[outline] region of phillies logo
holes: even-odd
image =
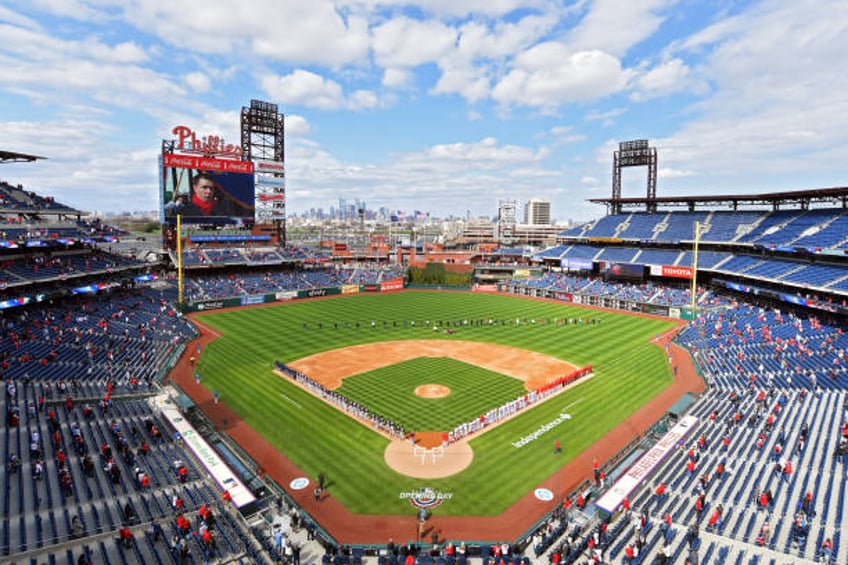
[[[241,157],[243,150],[240,146],[225,143],[223,137],[211,135],[198,138],[195,132],[190,128],[184,125],[180,125],[173,128],[172,133],[178,136],[178,150],[201,152],[205,154],[230,155],[237,157]]]

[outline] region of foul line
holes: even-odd
[[[286,395],[282,392],[279,392],[280,396],[282,397],[299,409],[303,408],[302,407],[301,405]]]

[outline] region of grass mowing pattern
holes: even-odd
[[[522,382],[516,379],[450,358],[418,358],[344,379],[338,392],[401,425],[408,431],[450,431],[458,425],[517,398],[526,392]],[[421,398],[415,394],[415,388],[422,384],[441,384],[451,389],[451,394],[443,398]]]
[[[610,430],[672,382],[664,351],[647,340],[673,326],[670,322],[507,296],[417,291],[382,295],[359,295],[265,307],[203,314],[201,320],[225,335],[207,346],[198,362],[204,385],[218,391],[227,404],[313,478],[323,471],[331,482],[331,494],[357,514],[410,514],[413,510],[408,501],[399,499],[399,493],[426,486],[454,493],[453,498],[435,510],[444,515],[497,515]],[[496,343],[537,351],[579,365],[593,364],[596,376],[571,390],[470,441],[476,457],[468,469],[452,477],[424,482],[397,474],[384,465],[383,452],[388,441],[273,373],[273,360],[291,361],[318,352],[356,344],[397,339],[455,339]],[[460,327],[455,335],[435,334],[424,322],[483,318],[513,319],[513,325]],[[573,418],[519,449],[511,445],[565,411]],[[577,325],[531,324],[530,320],[557,317],[598,318],[602,323]],[[563,454],[552,454],[554,438],[562,440]],[[416,327],[402,324],[416,320]]]

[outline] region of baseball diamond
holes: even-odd
[[[674,379],[664,350],[653,341],[677,328],[672,320],[627,315],[511,296],[419,291],[320,299],[267,307],[204,313],[195,317],[204,332],[205,345],[197,369],[204,374],[201,386],[176,371],[176,380],[207,409],[212,419],[260,463],[263,471],[282,485],[298,476],[330,476],[329,497],[316,512],[316,518],[337,540],[382,541],[390,530],[409,520],[411,503],[398,494],[425,487],[453,493],[436,511],[443,528],[450,528],[450,535],[469,535],[472,540],[516,536],[552,507],[532,497],[534,488],[549,488],[559,497],[580,482],[573,468],[595,457],[607,457],[658,418],[684,392],[703,385],[685,370]],[[593,365],[593,378],[578,383],[554,397],[527,408],[498,425],[463,440],[474,457],[448,476],[422,479],[398,472],[386,463],[387,446],[407,442],[411,465],[434,471],[455,456],[448,445],[439,457],[414,458],[415,440],[394,441],[273,371],[276,359],[295,368],[383,417],[387,400],[399,414],[420,412],[413,402],[426,402],[435,407],[471,389],[476,397],[507,391],[506,397],[492,396],[489,408],[526,392],[532,379],[535,387],[578,366]],[[436,423],[418,432],[445,433],[462,416],[451,409]],[[451,393],[442,399],[424,399],[415,393],[416,387],[435,384],[448,387]],[[406,362],[450,360],[451,369],[411,371]],[[557,418],[560,424],[518,450],[513,444]],[[399,380],[403,376],[412,378],[402,393],[379,384]],[[442,378],[458,371],[464,365],[472,372],[447,385]],[[308,489],[291,495],[308,505]],[[563,453],[552,456],[553,441],[561,440]],[[222,404],[212,405],[211,390],[219,390]],[[353,363],[357,350],[367,362]],[[519,385],[510,392],[509,381]]]

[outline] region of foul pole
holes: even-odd
[[[178,279],[178,303],[182,308],[183,302],[183,274],[182,261],[181,238],[181,215],[178,214],[176,220],[176,243],[177,257]]]
[[[697,304],[697,281],[698,259],[698,252],[701,227],[700,222],[695,221],[694,224],[694,236],[693,259],[692,269],[691,306],[693,320],[696,316]]]

